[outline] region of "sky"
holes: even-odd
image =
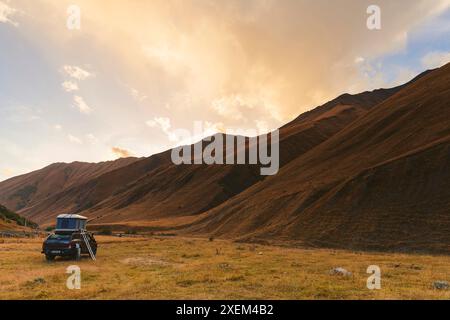
[[[334,1],[316,0],[147,0],[0,0],[0,181],[41,168],[55,162],[101,162],[129,156],[149,156],[180,144],[180,138],[173,132],[177,129],[193,130],[194,121],[202,121],[205,135],[230,129],[269,131],[285,124],[300,114],[326,102],[345,92],[354,93],[402,84],[425,70],[438,67],[450,61],[450,0],[338,0]],[[366,11],[371,4],[380,7],[381,29],[369,30],[366,20],[372,15]]]

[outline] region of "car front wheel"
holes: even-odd
[[[55,258],[55,256],[48,254],[46,255],[45,256],[47,261],[53,261]]]

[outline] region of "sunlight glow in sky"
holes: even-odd
[[[345,92],[356,93],[366,90],[402,84],[424,70],[441,66],[450,61],[450,0],[344,0],[334,1],[282,0],[155,0],[149,1],[127,0],[0,0],[0,181],[53,163],[79,161],[98,162],[129,156],[147,156],[178,145],[171,132],[176,128],[192,129],[194,121],[203,120],[212,131],[219,131],[228,128],[258,128],[264,130],[277,128],[300,114]],[[366,28],[367,8],[371,4],[380,5],[382,12],[382,30],[371,31]],[[67,7],[74,4],[81,8],[81,30],[67,29]]]

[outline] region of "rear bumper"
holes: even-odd
[[[76,254],[75,248],[45,248],[47,249],[43,249],[41,253],[42,253],[46,255],[61,256],[72,256]]]

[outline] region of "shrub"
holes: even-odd
[[[100,235],[112,235],[112,228],[110,227],[103,227],[99,232]]]
[[[11,211],[5,207],[0,205],[0,216],[4,221],[10,220],[16,222],[17,225],[23,226],[27,225],[29,227],[33,228],[37,228],[38,226],[37,224]]]

